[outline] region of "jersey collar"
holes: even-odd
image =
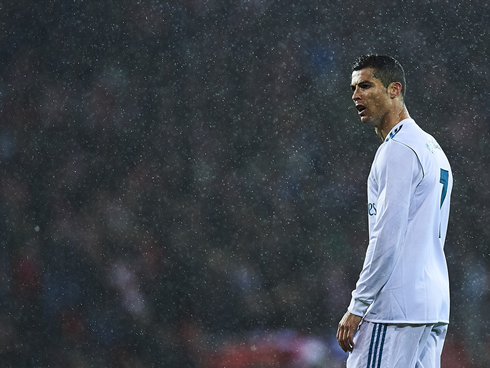
[[[384,142],[387,142],[395,137],[402,129],[404,124],[408,123],[413,121],[413,119],[405,119],[401,121],[398,124],[393,127],[386,137]]]

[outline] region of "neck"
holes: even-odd
[[[386,116],[384,121],[380,126],[375,128],[376,133],[381,139],[383,142],[386,138],[386,137],[393,127],[403,120],[410,118],[408,111],[405,105],[402,105],[400,109],[393,114]]]

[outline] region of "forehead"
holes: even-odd
[[[372,68],[365,68],[360,70],[354,71],[352,73],[351,85],[355,86],[361,82],[365,81],[369,81],[375,83],[380,80],[378,78],[374,77],[374,69]]]

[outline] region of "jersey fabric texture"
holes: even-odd
[[[363,316],[366,321],[383,323],[433,324],[449,322],[449,281],[444,246],[448,221],[453,178],[449,162],[441,148],[434,138],[425,132],[411,119],[405,119],[396,125],[378,149],[368,179],[368,210],[369,242],[363,267],[348,309],[352,314]]]

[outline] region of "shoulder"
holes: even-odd
[[[430,136],[416,124],[414,120],[410,119],[406,119],[393,128],[385,140],[385,144],[391,141],[395,141],[403,144],[409,147],[415,148],[420,145],[421,142],[425,142]]]
[[[411,118],[395,136],[389,140],[409,147],[413,151],[420,161],[423,167],[429,164],[429,162],[433,161],[435,157],[444,156],[442,149],[438,143],[433,137],[418,126]]]
[[[398,188],[401,182],[412,183],[419,183],[425,175],[421,161],[416,152],[411,147],[396,140],[391,140],[382,144],[377,154],[370,173],[370,177],[377,183],[391,183]]]
[[[390,134],[385,141],[384,144],[393,143],[404,146],[408,148],[420,159],[421,157],[430,153],[431,146],[437,145],[437,142],[427,133],[423,130],[411,119],[407,119],[399,124]],[[390,145],[395,146],[395,144]]]
[[[396,125],[389,133],[385,140],[378,149],[377,156],[384,157],[389,160],[396,159],[403,159],[414,156],[417,156],[416,149],[420,142],[425,140],[425,135],[427,135],[413,120],[407,119]]]
[[[409,167],[413,168],[421,166],[421,159],[418,152],[420,149],[420,142],[425,142],[427,134],[411,119],[407,119],[396,125],[390,132],[385,140],[378,149],[375,157],[374,164],[375,170],[380,173],[386,170],[390,172],[398,172],[398,170],[403,170]]]
[[[375,162],[376,166],[395,165],[403,165],[409,162],[409,161],[418,160],[418,156],[416,151],[408,144],[402,141],[392,139],[387,142],[384,142],[379,148],[375,158]]]

